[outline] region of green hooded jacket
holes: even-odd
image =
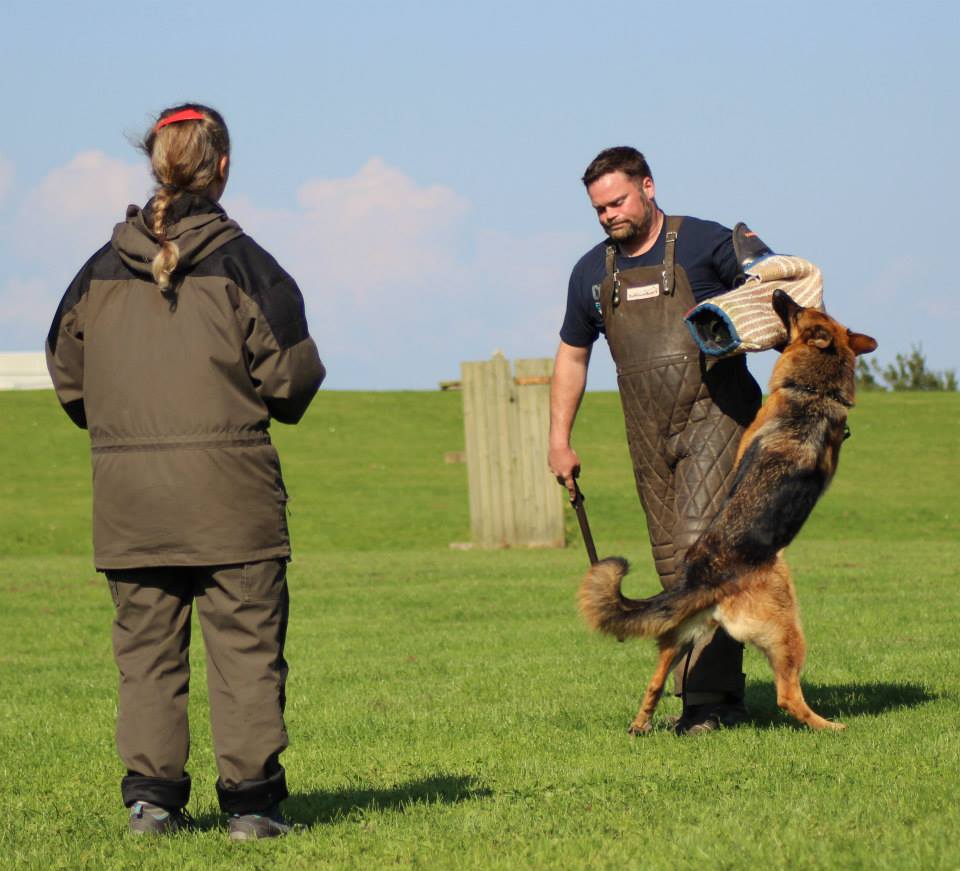
[[[285,490],[277,454],[268,436],[271,417],[288,424],[300,421],[326,373],[307,327],[302,296],[294,280],[215,203],[203,197],[181,196],[172,203],[169,236],[181,252],[170,289],[162,292],[152,278],[151,265],[159,246],[149,229],[150,208],[128,207],[126,222],[116,225],[111,241],[92,256],[68,288],[53,319],[46,345],[48,367],[61,405],[76,424],[89,430],[93,471],[93,537],[96,568],[103,570],[154,566],[235,564],[290,556]]]

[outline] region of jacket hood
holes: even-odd
[[[186,271],[221,246],[244,234],[239,225],[227,216],[224,210],[216,203],[205,197],[194,195],[183,195],[172,202],[169,213],[172,223],[168,224],[167,239],[177,244],[180,254],[176,272]],[[111,244],[125,264],[135,272],[152,277],[151,264],[161,247],[150,229],[153,199],[142,208],[135,205],[128,205],[125,222],[115,225]]]

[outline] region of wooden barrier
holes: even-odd
[[[516,546],[539,547],[562,547],[564,543],[563,522],[563,491],[547,468],[551,359],[517,360],[515,378],[508,361],[498,352],[490,361],[461,363],[461,371],[472,539],[474,546],[489,548]]]

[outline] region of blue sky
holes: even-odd
[[[609,144],[635,144],[651,161],[661,206],[668,212],[750,224],[774,249],[810,258],[824,270],[827,309],[846,323],[879,339],[881,363],[921,342],[931,368],[960,368],[953,207],[960,195],[957,167],[960,4],[931,2],[677,3],[228,3],[61,3],[8,1],[5,5],[0,150],[0,350],[38,350],[59,297],[86,257],[105,241],[127,202],[145,202],[150,188],[144,160],[125,137],[142,133],[159,110],[182,100],[205,101],[224,112],[234,141],[233,166],[224,205],[298,279],[332,388],[429,388],[458,374],[460,360],[485,359],[498,348],[512,358],[550,356],[555,350],[570,267],[601,235],[578,179],[588,161]],[[609,389],[615,383],[605,347],[596,348],[590,386]],[[759,377],[767,378],[771,352],[750,360]]]

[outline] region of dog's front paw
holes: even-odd
[[[649,720],[643,721],[635,720],[628,729],[628,734],[635,736],[642,736],[649,735],[653,730],[653,723]]]

